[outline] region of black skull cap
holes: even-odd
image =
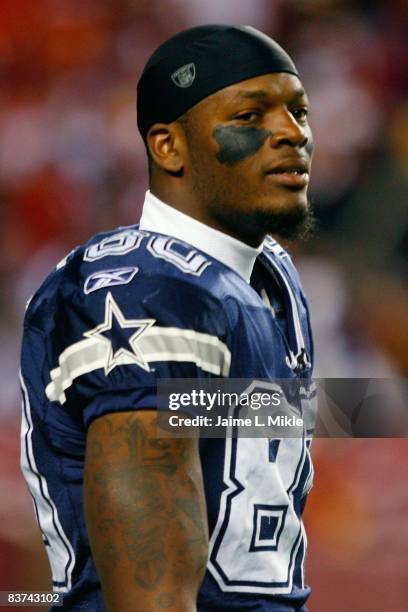
[[[250,26],[212,25],[203,25],[184,30],[164,42],[152,55],[145,66],[137,87],[137,125],[144,141],[149,129],[155,123],[171,123],[204,98],[232,84],[268,73],[285,72],[299,76],[295,66],[288,54],[269,36]]]

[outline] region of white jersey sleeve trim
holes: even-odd
[[[195,364],[203,370],[214,375],[228,377],[231,363],[231,354],[229,349],[217,336],[199,332],[194,330],[170,327],[153,326],[145,329],[143,333],[135,341],[135,350],[137,345],[137,351],[134,355],[129,351],[119,351],[112,357],[112,351],[110,342],[101,338],[94,334],[73,344],[66,348],[60,355],[58,361],[60,365],[50,371],[51,382],[46,386],[46,396],[51,401],[59,401],[62,405],[66,400],[65,392],[77,377],[101,368],[106,368],[109,362],[108,372],[118,365],[137,365],[150,372],[150,364],[154,362],[165,361],[187,362]]]

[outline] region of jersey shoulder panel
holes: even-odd
[[[174,250],[176,264],[166,250],[158,251],[161,257],[156,257],[146,249],[135,248],[133,252],[112,254],[111,249],[117,247],[117,232],[103,237],[107,263],[100,256],[88,262],[86,256],[100,255],[101,247],[91,249],[101,241],[94,240],[73,252],[65,263],[46,280],[29,305],[26,316],[22,360],[26,375],[32,379],[36,376],[27,357],[37,350],[45,354],[42,376],[48,401],[74,406],[76,410],[83,410],[87,423],[107,410],[107,404],[119,410],[153,407],[157,378],[194,378],[228,375],[231,361],[230,346],[230,327],[221,298],[212,293],[208,284],[200,282],[200,266],[208,262],[201,257],[192,263],[195,254],[187,253],[185,249]],[[121,240],[142,240],[132,227]],[[186,270],[179,269],[184,263]]]
[[[239,306],[251,303],[254,298],[251,288],[237,273],[209,255],[183,242],[162,234],[140,230],[137,225],[133,225],[98,234],[93,237],[85,244],[74,249],[60,262],[34,295],[29,304],[26,314],[26,322],[38,327],[47,326],[53,300],[59,300],[67,303],[75,301],[77,295],[101,294],[101,290],[122,286],[133,286],[134,282],[144,281],[139,287],[139,291],[152,286],[155,282],[160,285],[162,294],[167,284],[177,284],[182,293],[190,293],[189,285],[195,293],[207,296],[207,301],[213,303],[217,302],[228,318],[232,327],[236,324]]]

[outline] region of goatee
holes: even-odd
[[[316,226],[316,220],[309,202],[306,207],[299,208],[295,208],[289,211],[276,212],[271,215],[270,213],[261,213],[261,217],[258,222],[264,222],[264,227],[268,227],[268,233],[277,235],[282,238],[288,240],[308,240],[312,236]]]
[[[295,207],[290,210],[275,211],[265,210],[259,210],[252,212],[244,212],[238,209],[234,211],[234,215],[225,215],[222,209],[217,208],[217,217],[224,227],[228,229],[230,234],[236,237],[240,240],[252,246],[259,246],[266,234],[275,235],[286,240],[306,240],[310,238],[316,225],[315,219],[309,201],[306,206]]]

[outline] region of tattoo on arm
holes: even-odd
[[[106,415],[94,421],[88,433],[84,487],[87,523],[93,555],[101,580],[106,600],[118,609],[118,598],[124,602],[121,589],[129,589],[128,597],[137,596],[146,597],[153,609],[192,610],[205,571],[208,549],[207,520],[197,439],[156,439],[155,412],[132,412]]]

